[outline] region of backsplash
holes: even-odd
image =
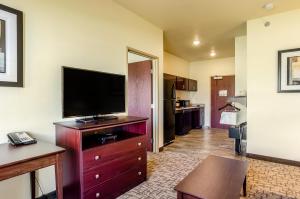
[[[189,95],[190,92],[178,90],[176,90],[176,96],[177,100],[189,100],[190,98],[190,93]]]

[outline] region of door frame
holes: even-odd
[[[126,69],[127,75],[126,77],[128,82],[128,61],[129,63],[128,54],[129,52],[135,54],[148,58],[152,60],[152,103],[153,101],[152,107],[153,111],[152,118],[152,140],[153,140],[152,144],[153,152],[159,152],[159,57],[130,47],[127,47],[126,52],[127,61],[127,65]],[[128,105],[128,95],[128,91],[126,91],[126,104]],[[127,106],[126,105],[126,109],[129,107]]]

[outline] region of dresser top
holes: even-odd
[[[74,119],[73,121],[59,122],[53,123],[57,126],[61,126],[74,129],[81,130],[89,129],[93,128],[97,128],[113,126],[118,126],[124,124],[136,123],[141,122],[148,120],[149,119],[144,117],[126,116],[120,116],[116,119],[106,120],[97,120],[99,121],[85,123],[77,122]]]

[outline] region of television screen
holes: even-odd
[[[63,67],[63,117],[88,116],[94,116],[102,114],[109,114],[114,113],[125,112],[125,76],[123,75],[112,74],[100,72],[79,69],[67,67]]]

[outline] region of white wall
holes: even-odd
[[[165,51],[164,52],[164,73],[172,74],[173,75],[180,76],[188,78],[189,76],[189,62],[181,58],[169,53]]]
[[[167,73],[173,75],[189,78],[189,62],[181,58],[167,52],[164,52],[164,73]],[[189,99],[189,92],[187,91],[183,91],[177,90],[176,93],[177,98],[184,99]]]
[[[190,78],[198,81],[198,91],[196,92],[190,92],[190,96],[192,103],[198,103],[205,104],[205,126],[210,126],[211,117],[211,77],[217,75],[225,76],[226,75],[234,75],[235,71],[235,62],[234,57],[230,57],[232,58],[217,59],[195,62],[190,63]]]
[[[247,36],[241,36],[235,38],[235,95],[242,95],[246,94],[247,86]]]
[[[0,87],[0,138],[1,142],[6,141],[6,133],[13,131],[24,130],[32,132],[37,138],[55,143],[55,131],[53,122],[62,120],[61,89],[61,66],[63,65],[122,74],[127,74],[127,46],[152,54],[158,57],[163,64],[163,34],[161,30],[110,0],[92,0],[88,1],[60,0],[28,0],[24,1],[16,0],[1,0],[2,4],[24,11],[24,42],[25,88],[10,88]],[[11,180],[0,182],[0,197],[8,199],[19,199],[30,198],[29,189],[29,176],[25,175]],[[53,168],[44,170],[39,174],[42,188],[45,193],[55,190],[54,175]],[[159,83],[160,108],[159,119],[161,125],[160,132],[160,146],[162,146],[162,105],[162,82],[163,68],[161,63],[159,71],[160,76]]]
[[[248,152],[251,153],[293,160],[300,161],[300,147],[299,143],[300,137],[300,117],[299,113],[300,101],[300,93],[277,93],[277,54],[278,50],[296,48],[300,48],[300,25],[299,21],[300,15],[300,10],[293,11],[267,17],[263,19],[257,19],[248,21],[247,26],[247,72],[248,112],[247,116],[248,122]],[[264,21],[270,21],[272,26],[264,27]]]

